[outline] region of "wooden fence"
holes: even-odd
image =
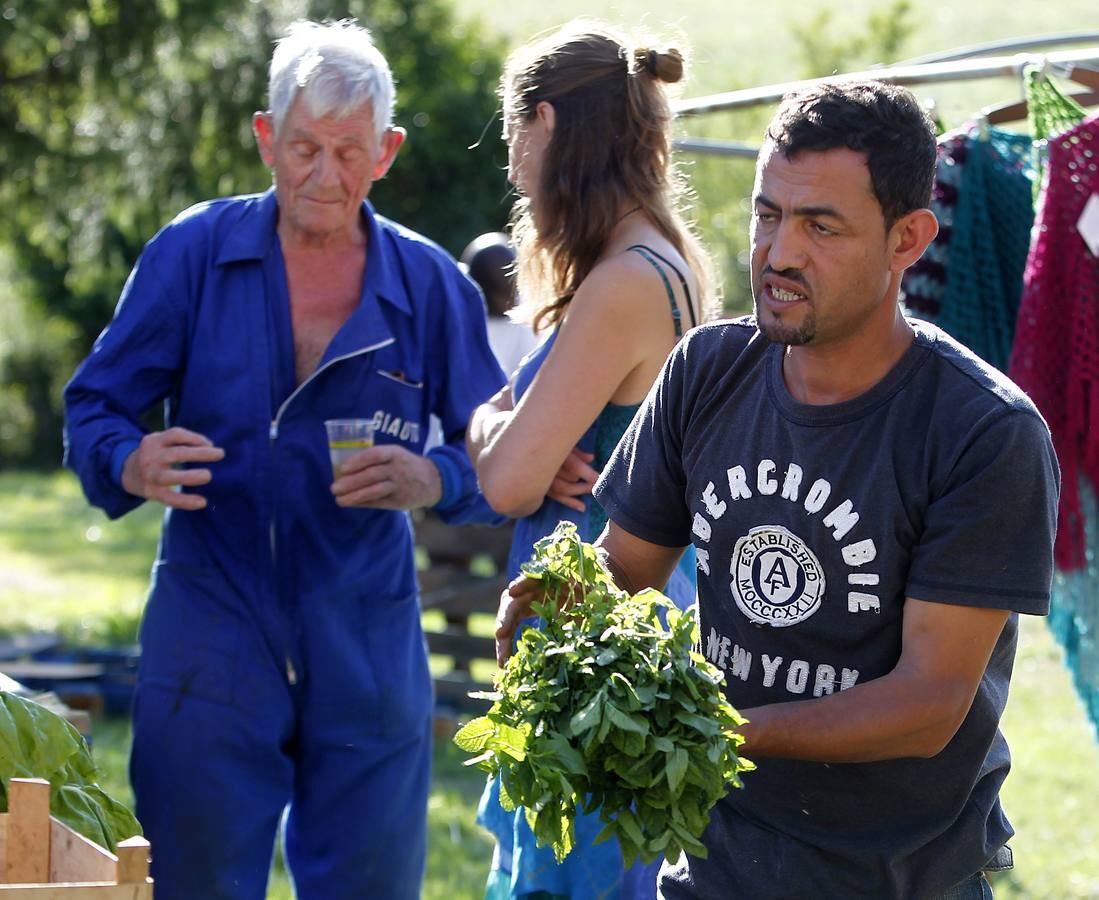
[[[450,659],[450,669],[434,677],[437,715],[443,719],[462,714],[484,712],[489,703],[467,697],[470,691],[492,690],[491,682],[484,680],[484,673],[495,659],[494,638],[469,633],[470,615],[477,612],[495,615],[500,594],[506,586],[505,569],[512,533],[511,524],[495,528],[476,526],[447,526],[431,514],[417,513],[414,517],[417,545],[428,554],[429,568],[420,572],[422,609],[442,611],[445,622],[443,630],[425,632],[431,655]],[[489,661],[480,667],[482,680],[476,678],[471,665],[476,659]],[[486,574],[483,570],[491,570],[497,574]]]

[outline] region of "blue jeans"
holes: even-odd
[[[994,895],[991,886],[986,877],[986,872],[998,872],[1013,868],[1013,856],[1010,847],[1003,845],[983,869],[964,881],[954,886],[938,896],[935,900],[993,900]]]
[[[983,871],[979,871],[972,877],[952,887],[934,899],[936,900],[993,900],[993,891]]]

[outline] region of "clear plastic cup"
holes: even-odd
[[[330,459],[334,477],[339,478],[341,466],[353,455],[374,445],[374,423],[372,419],[333,419],[324,422],[327,433]]]

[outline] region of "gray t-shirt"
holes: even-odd
[[[899,659],[905,598],[1044,615],[1048,610],[1059,474],[1047,427],[1029,400],[1005,377],[933,326],[912,320],[916,340],[891,372],[864,395],[836,405],[813,406],[795,402],[782,381],[782,347],[770,344],[747,318],[703,326],[688,335],[673,353],[594,491],[612,520],[633,535],[661,545],[697,547],[701,652],[725,672],[728,697],[739,708],[817,697],[886,675]],[[954,739],[934,758],[839,765],[767,758],[715,807],[705,838],[709,859],[686,857],[662,870],[661,891],[666,898],[930,897],[980,870],[1013,833],[997,798],[1011,760],[998,724],[1007,696],[1017,636],[1017,617],[1012,614],[996,646],[970,711]]]

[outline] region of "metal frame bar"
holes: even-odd
[[[900,61],[895,65],[911,65],[953,61],[1007,51],[1019,51],[1073,44],[1093,43],[1099,40],[1099,31],[1094,32],[1079,32],[1057,33],[1039,36],[987,42],[960,48],[923,55]]]
[[[701,138],[673,139],[673,146],[675,150],[696,154],[739,157],[754,159],[758,156],[759,147],[744,143]]]
[[[1044,59],[1053,65],[1079,63],[1099,63],[1099,45],[1072,51],[1060,51],[1043,54],[1018,54],[1010,56],[923,64],[889,66],[865,71],[790,82],[711,95],[678,101],[671,106],[676,114],[684,117],[745,108],[777,102],[790,91],[821,83],[866,79],[881,80],[903,85],[912,85],[1002,77],[1019,77],[1024,65]]]

